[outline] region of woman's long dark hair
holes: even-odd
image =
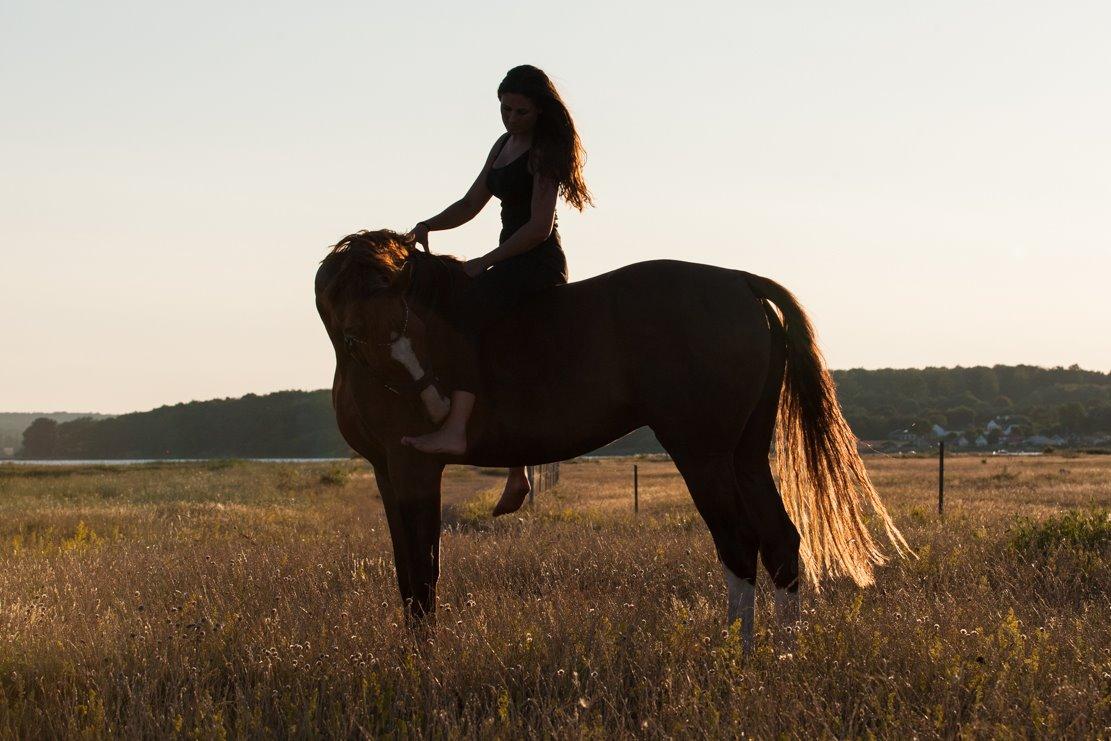
[[[527,97],[538,107],[539,115],[534,126],[531,160],[534,171],[558,183],[558,192],[570,205],[581,211],[588,205],[594,205],[592,196],[581,173],[585,162],[585,153],[568,110],[552,82],[543,71],[531,65],[522,65],[510,69],[496,91],[499,98],[505,93],[518,94]]]

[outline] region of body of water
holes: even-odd
[[[14,459],[0,459],[0,465],[28,465],[61,466],[114,465],[132,465],[158,463],[187,463],[233,461],[242,461],[272,463],[301,463],[324,462],[340,462],[354,459],[346,458],[203,458],[197,459],[165,458],[163,459],[141,459],[69,460],[36,460]]]

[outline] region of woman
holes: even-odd
[[[507,132],[495,142],[481,171],[465,196],[435,216],[419,222],[410,232],[414,239],[427,248],[429,232],[451,229],[472,220],[494,195],[502,201],[500,245],[485,255],[465,262],[464,269],[474,280],[460,301],[457,323],[460,341],[452,344],[451,410],[440,429],[427,435],[402,438],[402,442],[428,453],[463,454],[467,448],[466,427],[479,385],[477,339],[484,328],[530,294],[567,281],[566,263],[557,229],[555,210],[558,195],[578,210],[594,203],[582,175],[585,154],[568,110],[546,73],[528,64],[511,69],[497,89],[502,119]],[[513,468],[494,512],[495,516],[518,509],[531,489],[523,468]]]

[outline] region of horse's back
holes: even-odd
[[[566,315],[568,320],[583,328],[580,306],[593,307],[600,315],[596,324],[622,343],[632,357],[645,360],[662,352],[713,353],[717,358],[739,344],[748,346],[766,336],[767,326],[762,304],[749,286],[744,272],[705,264],[672,260],[653,260],[632,264],[583,281],[556,288],[550,293],[548,310],[553,318]]]
[[[511,405],[527,404],[544,409],[544,399],[594,397],[598,388],[608,389],[606,405],[636,414],[639,424],[649,424],[662,433],[674,421],[697,419],[711,434],[732,435],[739,416],[743,421],[759,393],[769,366],[770,336],[763,307],[749,286],[743,272],[702,264],[670,260],[655,260],[633,264],[584,280],[549,289],[521,307],[519,312],[494,326],[483,342],[484,368],[503,401]],[[598,415],[613,415],[599,408]]]

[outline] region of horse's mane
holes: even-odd
[[[398,233],[388,229],[372,231],[364,230],[346,236],[333,246],[321,262],[317,275],[317,292],[344,289],[369,292],[388,287],[408,264],[414,267],[410,289],[410,295],[417,289],[423,294],[437,291],[443,287],[444,280],[455,273],[461,274],[461,260],[451,255],[432,255],[422,251],[417,245],[412,235]],[[416,271],[417,266],[437,269]]]

